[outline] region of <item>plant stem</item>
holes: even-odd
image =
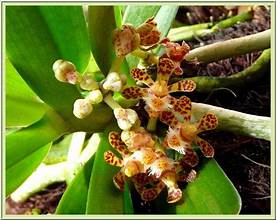
[[[249,136],[270,141],[271,137],[271,118],[269,117],[260,116],[243,113],[210,105],[205,104],[201,103],[196,103],[192,102],[192,114],[196,121],[200,119],[203,114],[207,112],[211,112],[215,114],[218,118],[219,122],[218,129],[228,131],[235,133]]]
[[[158,62],[159,57],[155,55],[152,53],[150,53],[146,51],[144,51],[140,49],[137,49],[130,54],[137,57],[139,57],[141,59],[143,59],[146,63],[153,64],[157,64]]]
[[[112,63],[111,67],[109,72],[115,72],[119,73],[120,71],[121,64],[123,63],[125,57],[124,56],[122,57],[118,57],[116,56]]]
[[[104,101],[110,108],[114,110],[114,109],[118,108],[122,108],[121,107],[113,98],[111,93],[109,93],[104,99]]]
[[[270,59],[271,53],[270,49],[268,49],[263,51],[263,52],[260,56],[251,66],[240,72],[226,77],[218,77],[200,76],[196,77],[186,78],[187,79],[193,80],[196,84],[196,92],[210,92],[215,89],[220,88],[229,88],[244,87],[253,82],[255,82],[261,78],[265,74],[270,72],[268,72],[270,65]],[[176,78],[172,81],[178,81],[183,80],[183,78]]]
[[[151,132],[152,132],[156,130],[156,126],[158,118],[149,118],[147,126],[147,130]]]
[[[184,58],[189,61],[196,59],[201,62],[208,63],[220,60],[227,58],[241,55],[256,51],[260,51],[266,49],[270,47],[271,29],[264,31],[259,33],[246,36],[225,41],[219,42],[201,47],[191,50]]]
[[[72,137],[68,153],[67,158],[68,161],[72,161],[72,162],[77,160],[80,155],[85,139],[86,132],[75,132],[72,136]]]

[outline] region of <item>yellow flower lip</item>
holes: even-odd
[[[168,95],[169,93],[168,94],[167,82],[164,80],[158,80],[150,87],[150,91],[155,95],[159,97],[163,97]]]

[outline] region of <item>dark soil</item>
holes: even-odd
[[[270,204],[270,142],[254,138],[237,135],[228,132],[218,131],[211,131],[203,134],[204,138],[210,142],[215,147],[215,158],[233,183],[240,194],[242,201],[242,205],[241,214],[269,214],[271,209]],[[206,94],[189,94],[189,97],[196,102],[202,102],[247,113],[264,116],[270,116],[270,75],[266,74],[260,81],[241,89],[225,89],[215,90]],[[185,72],[185,77],[200,76],[213,76],[222,77],[237,73],[248,67],[257,59],[261,52],[257,52],[215,62],[209,64],[183,63],[182,66]],[[264,8],[260,8],[254,16],[254,20],[234,25],[233,27],[221,30],[215,34],[211,34],[187,43],[193,48],[223,40],[239,37],[259,32],[270,28],[270,12]],[[32,209],[38,209],[40,214],[53,213],[66,187],[66,183],[57,183],[29,198],[26,202],[17,204],[8,198],[6,202],[7,206],[7,214],[16,214],[31,213]],[[229,13],[236,14],[238,9],[234,7],[230,10],[223,7],[215,7],[181,7],[177,15],[177,19],[182,22],[192,24],[203,22],[209,22],[211,14],[212,21],[219,20],[225,18]],[[137,195],[133,195],[138,202],[135,206],[136,211],[142,214],[150,213],[152,207],[150,203],[142,202]],[[189,16],[184,14],[189,11]]]

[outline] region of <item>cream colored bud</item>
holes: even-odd
[[[103,88],[107,90],[110,90],[115,92],[116,91],[120,91],[122,87],[122,82],[119,74],[115,72],[112,72],[108,74],[104,83],[103,84]]]
[[[123,130],[128,130],[136,124],[137,120],[139,120],[137,113],[134,110],[130,109],[116,108],[115,110],[114,108],[114,113],[115,117],[117,120],[118,126]]]
[[[93,107],[91,103],[88,100],[84,99],[78,99],[74,102],[74,106],[73,113],[77,118],[82,119],[86,117],[93,111]]]
[[[78,82],[79,78],[78,73],[74,64],[68,61],[62,60],[57,60],[53,65],[53,70],[55,74],[56,79],[62,82],[67,82],[72,84],[76,84]]]
[[[92,91],[87,95],[85,99],[86,99],[92,104],[97,104],[101,102],[102,102],[103,98],[103,96],[100,90],[94,90]]]
[[[94,75],[88,74],[84,74],[81,79],[80,82],[80,87],[85,90],[95,90],[99,88],[98,84],[95,80],[93,76]]]

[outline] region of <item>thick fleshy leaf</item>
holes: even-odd
[[[157,23],[157,27],[161,32],[161,39],[167,36],[171,27],[172,23],[175,18],[179,6],[175,5],[164,5],[166,6],[162,6],[158,12],[155,17],[155,19]],[[156,53],[160,55],[162,52],[163,50],[160,46],[154,50]],[[164,19],[165,18],[167,19]]]
[[[94,166],[93,167],[90,181],[86,211],[86,214],[123,214],[123,192],[120,192],[114,185],[112,179],[115,174],[119,171],[119,169],[106,163],[104,159],[104,152],[112,149],[108,141],[107,133],[101,135],[101,142],[95,156]]]
[[[127,181],[124,186],[124,214],[134,214],[134,210],[132,200],[130,191],[129,187],[129,183]]]
[[[94,157],[92,157],[81,169],[79,172],[67,188],[62,197],[60,201],[56,210],[56,214],[85,214],[86,208],[87,198],[91,173],[92,167],[93,167]]]
[[[73,117],[71,107],[75,99],[79,98],[80,94],[75,86],[57,81],[52,70],[53,63],[58,59],[64,59],[73,62],[76,66],[79,72],[83,72],[88,63],[90,57],[89,42],[86,26],[81,6],[6,6],[6,37],[7,55],[11,62],[22,77],[32,89],[44,102],[48,104],[67,119]]]
[[[165,193],[155,201],[155,209],[156,213],[177,214],[238,214],[240,210],[241,206],[241,200],[239,195],[237,191],[232,183],[214,159],[204,159],[197,171],[199,175],[193,183],[188,183],[186,187],[183,188],[183,202],[175,204],[167,204],[166,201]]]
[[[143,6],[139,5],[128,5],[126,9],[123,18],[123,22],[124,24],[129,23],[135,26],[136,27],[143,23],[144,22],[149,18],[155,16],[159,10],[161,6],[159,5],[147,5]]]
[[[114,59],[115,55],[112,42],[113,32],[116,27],[115,15],[113,6],[89,6],[88,11],[88,26],[90,43],[92,52],[97,64],[102,72],[106,75],[109,71],[113,59]]]
[[[27,126],[38,120],[42,117],[46,110],[45,104],[41,101],[39,99],[33,91],[29,87],[17,72],[8,59],[5,60],[6,68],[6,76],[5,74],[6,80],[6,127]]]
[[[47,154],[50,148],[52,143],[49,143],[44,146],[41,147],[27,155],[15,164],[7,169],[6,172],[6,196],[10,195],[14,190],[15,190],[30,176],[41,163]]]
[[[42,119],[28,127],[13,132],[6,136],[6,187],[7,185],[6,195],[8,195],[20,185],[34,170],[44,158],[48,150],[49,146],[44,148],[44,150],[41,150],[45,145],[51,142],[67,131],[67,126],[63,120],[59,116],[52,112],[48,112]],[[22,167],[24,167],[24,172],[22,172]],[[27,160],[28,156],[30,158]],[[26,165],[26,160],[28,162]],[[20,165],[24,164],[24,166]]]

